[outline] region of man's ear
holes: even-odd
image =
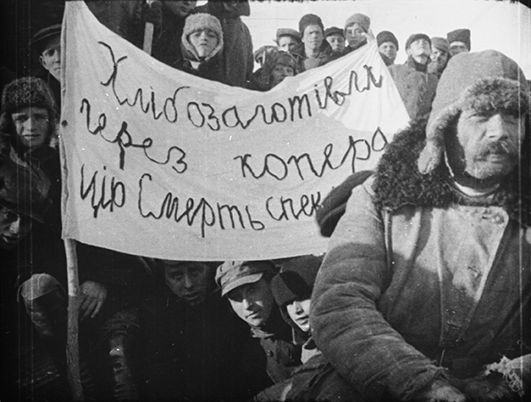
[[[39,61],[42,67],[46,69],[45,65],[44,64],[43,56],[41,54],[39,57]]]

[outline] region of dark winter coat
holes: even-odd
[[[191,307],[177,297],[164,285],[159,285],[143,305],[140,315],[141,334],[139,340],[140,351],[138,373],[141,383],[142,399],[157,400],[240,400],[247,397],[245,389],[249,384],[244,384],[240,362],[240,354],[248,334],[244,324],[229,311],[229,307],[218,293],[211,294],[203,304]]]
[[[213,15],[218,18],[222,26],[224,46],[221,61],[221,68],[226,84],[234,86],[245,87],[247,82],[251,79],[254,67],[252,38],[249,30],[246,24],[242,21],[241,16],[248,16],[250,12],[248,1],[242,1],[232,4],[211,0],[206,5],[196,8],[197,12],[204,12]]]
[[[436,75],[427,72],[426,66],[422,67],[411,58],[408,58],[405,64],[389,66],[389,70],[408,113],[411,120],[426,117],[430,113],[433,100],[435,96],[438,80]]]
[[[288,379],[296,368],[302,364],[300,359],[301,355],[301,346],[292,343],[292,332],[290,327],[282,319],[279,311],[275,308],[272,313],[272,317],[268,321],[266,327],[262,329],[255,328],[251,328],[252,336],[258,339],[267,359],[266,368],[267,373],[274,383],[278,383]]]
[[[382,158],[375,177],[354,189],[345,213],[338,223],[314,288],[311,317],[314,338],[324,355],[343,377],[364,395],[379,400],[408,400],[414,398],[435,379],[452,375],[462,379],[478,374],[484,364],[498,361],[502,355],[513,358],[529,352],[529,323],[531,295],[531,237],[524,234],[530,229],[529,199],[520,206],[518,188],[513,180],[507,180],[493,196],[471,199],[454,189],[444,167],[431,176],[417,174],[416,160],[424,144],[425,122],[397,135]]]

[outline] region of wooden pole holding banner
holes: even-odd
[[[143,51],[148,54],[151,55],[152,51],[152,46],[154,30],[154,25],[150,22],[146,22],[145,25],[144,32],[143,47]],[[146,0],[147,6],[151,7],[153,0]]]
[[[83,401],[84,397],[80,374],[79,341],[78,343],[79,320],[79,310],[81,298],[79,285],[78,264],[76,245],[74,239],[64,239],[67,264],[68,309],[67,330],[66,360],[67,366],[67,378],[72,394],[73,401]]]

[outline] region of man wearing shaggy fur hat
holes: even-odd
[[[431,104],[435,95],[438,78],[426,70],[430,59],[431,49],[431,41],[429,37],[421,32],[410,36],[405,45],[408,58],[405,64],[389,66],[389,70],[393,78],[411,120],[426,117],[431,109]]]
[[[477,53],[465,53],[452,57],[442,77],[428,122],[418,122],[395,136],[379,163],[375,175],[353,190],[346,208],[332,236],[327,254],[315,282],[310,319],[314,338],[319,348],[339,373],[363,396],[371,396],[373,400],[501,401],[522,399],[529,390],[531,363],[530,329],[529,324],[531,297],[531,202],[529,103],[527,83],[518,65],[500,52],[490,50]]]
[[[306,14],[299,20],[299,31],[301,35],[302,44],[295,48],[292,53],[299,62],[298,71],[304,71],[318,67],[327,63],[332,59],[330,46],[324,37],[324,27],[321,18],[314,14]]]
[[[431,37],[432,47],[432,51],[428,68],[428,72],[435,74],[439,79],[446,67],[450,58],[449,49],[449,45],[447,39],[439,37]]]
[[[465,52],[469,52],[471,50],[471,46],[470,37],[471,33],[469,29],[457,29],[452,31],[447,34],[447,38],[449,45],[449,50],[451,57],[459,53]]]
[[[371,19],[368,16],[360,13],[356,13],[348,18],[345,22],[345,27],[344,29],[346,42],[348,44],[345,49],[345,54],[355,50],[367,43],[367,36],[369,32]]]
[[[395,60],[397,56],[397,52],[399,48],[398,41],[396,37],[392,32],[388,31],[381,31],[376,37],[379,52],[382,58],[387,66],[393,65]]]
[[[223,33],[220,22],[215,16],[204,13],[190,14],[186,19],[181,40],[181,50],[183,57],[181,64],[174,66],[182,70],[204,78],[221,82],[225,82],[221,62],[221,56],[223,49]]]

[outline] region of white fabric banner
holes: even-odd
[[[320,237],[314,211],[330,190],[355,171],[374,168],[386,145],[397,130],[408,125],[407,113],[394,84],[373,43],[329,64],[286,79],[271,91],[262,93],[229,86],[195,77],[162,64],[101,25],[82,2],[67,2],[63,30],[63,104],[62,119],[63,207],[63,237],[127,253],[168,259],[195,260],[254,259],[277,258],[325,251],[327,239]]]

